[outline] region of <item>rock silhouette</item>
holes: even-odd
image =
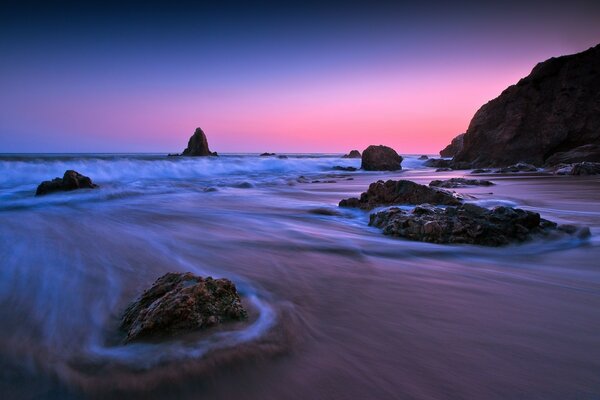
[[[182,156],[215,156],[218,154],[210,151],[206,135],[201,128],[196,128],[195,132],[189,139],[187,148],[183,151]]]
[[[98,185],[94,184],[89,177],[83,175],[73,170],[67,170],[64,174],[62,179],[58,177],[50,181],[44,181],[37,187],[36,196],[40,196],[59,191],[68,191],[87,188],[93,189],[98,187]]]
[[[403,159],[395,150],[389,147],[381,145],[376,146],[372,145],[363,151],[361,168],[365,170],[376,171],[390,171],[401,170],[401,163]]]

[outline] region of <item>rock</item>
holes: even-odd
[[[183,151],[182,156],[217,156],[216,152],[214,153],[209,150],[209,147],[205,133],[203,132],[201,128],[196,128],[195,132],[189,139],[187,148]]]
[[[600,162],[600,145],[596,144],[587,144],[589,145],[580,146],[568,151],[555,153],[544,162],[548,166],[552,166],[560,164],[569,164],[585,162]]]
[[[403,159],[396,151],[389,147],[381,145],[377,146],[372,145],[363,151],[361,168],[365,170],[374,171],[390,171],[401,170],[401,163]]]
[[[442,150],[439,153],[441,157],[444,157],[449,158],[454,157],[461,149],[462,151],[463,144],[463,140],[465,133],[463,133],[458,135],[453,139],[452,139],[451,143]]]
[[[491,210],[470,204],[466,204],[456,207],[439,208],[428,206],[417,206],[410,212],[395,208],[371,214],[369,225],[381,228],[384,234],[419,241],[444,244],[471,244],[487,246],[501,246],[513,243],[521,243],[537,237],[565,234],[583,238],[589,236],[589,229],[576,227],[560,228],[557,224],[540,218],[538,213],[507,207],[497,207]]]
[[[583,150],[574,150],[586,145],[600,145],[600,52],[600,44],[581,53],[550,59],[538,64],[529,75],[505,90],[495,99],[482,106],[473,117],[463,139],[463,148],[455,155],[454,160],[472,162],[474,167],[501,167],[521,161],[538,166],[557,161],[566,156],[557,153],[579,152]]]
[[[347,154],[342,157],[343,158],[361,158],[361,153],[357,150],[352,150]]]
[[[127,333],[126,342],[141,340],[151,338],[168,336],[179,333],[189,332],[214,326],[226,321],[247,319],[247,313],[242,304],[235,286],[229,279],[223,279],[204,278],[188,273],[167,273],[161,277],[133,303],[124,312],[121,323],[121,329]]]
[[[259,155],[262,157],[265,157],[274,156],[277,154],[275,153],[270,153],[266,152]]]
[[[452,168],[438,168],[434,171],[437,172],[443,172],[452,171]]]
[[[422,160],[427,160],[430,158],[426,155],[422,155],[417,159]]]
[[[567,165],[562,164],[557,167],[554,173],[560,175],[600,175],[600,163],[588,162],[580,162],[582,163],[566,164]]]
[[[444,159],[437,159],[429,158],[423,165],[427,167],[431,167],[440,169],[443,168],[447,168],[453,170],[463,170],[471,168],[471,164],[464,162],[456,162],[452,160]]]
[[[37,188],[35,196],[45,195],[57,191],[69,191],[77,189],[84,189],[86,188],[93,189],[98,187],[98,185],[94,184],[89,177],[83,175],[73,170],[66,170],[62,179],[58,177],[50,181],[43,181]]]
[[[288,156],[284,155],[278,155],[277,158],[280,159],[288,159]]]
[[[432,187],[453,188],[459,188],[469,186],[490,186],[495,184],[488,180],[469,179],[463,178],[453,178],[446,180],[434,180],[428,185]]]
[[[461,200],[454,195],[453,193],[419,184],[406,180],[389,180],[385,182],[380,180],[376,182],[371,183],[367,191],[361,194],[360,198],[351,198],[340,201],[339,207],[355,207],[363,209],[370,209],[381,206],[404,204],[411,204],[415,205],[424,203],[444,205],[456,205],[461,204]]]
[[[533,165],[521,162],[519,163],[502,168],[496,171],[496,173],[507,173],[528,172],[536,172],[539,170]]]
[[[336,170],[343,171],[347,171],[352,172],[357,171],[357,168],[355,167],[350,167],[352,166],[347,167],[341,166],[335,166],[331,169]]]
[[[473,169],[475,170],[471,171],[471,174],[479,174],[490,173],[493,171],[489,169]]]

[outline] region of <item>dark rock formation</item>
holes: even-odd
[[[452,171],[452,168],[449,168],[446,167],[442,168],[438,168],[434,171],[437,172],[445,172]]]
[[[357,168],[355,167],[350,167],[352,166],[347,167],[343,166],[335,166],[331,169],[335,170],[344,171],[352,172],[357,171]]]
[[[412,240],[435,243],[472,244],[487,246],[499,246],[527,241],[535,237],[540,237],[563,234],[575,235],[581,238],[589,237],[590,233],[589,228],[580,228],[569,225],[559,226],[555,223],[540,218],[538,213],[507,207],[498,207],[491,210],[470,204],[465,204],[458,207],[437,208],[429,206],[417,206],[410,212],[395,208],[376,213],[371,215],[369,225],[381,228],[384,234],[401,237]]]
[[[496,171],[496,173],[507,173],[528,172],[537,172],[537,168],[533,165],[525,163],[516,163],[518,164],[511,165],[507,167],[502,168]]]
[[[378,146],[372,145],[363,151],[361,168],[365,170],[376,171],[390,171],[401,170],[401,163],[403,159],[395,150],[389,147],[381,145]]]
[[[490,173],[493,171],[490,169],[473,169],[475,170],[471,171],[471,174],[479,174]]]
[[[434,180],[428,185],[432,187],[451,188],[458,188],[470,186],[491,186],[495,184],[488,180],[469,179],[463,178],[453,178],[446,180]]]
[[[265,157],[274,156],[276,155],[276,153],[272,153],[267,152],[260,154],[261,157]]]
[[[189,139],[187,148],[183,151],[182,156],[217,156],[216,152],[214,153],[209,150],[209,147],[205,133],[203,132],[201,128],[196,128],[195,132]]]
[[[361,153],[357,150],[352,150],[347,154],[342,157],[343,158],[361,158]]]
[[[422,160],[427,160],[430,158],[426,155],[422,155],[417,159]]]
[[[453,139],[452,139],[451,143],[442,150],[439,153],[441,157],[454,157],[463,147],[463,140],[465,133],[462,133],[457,136]]]
[[[36,196],[43,195],[58,191],[71,191],[71,190],[88,188],[92,189],[98,187],[98,185],[94,184],[88,176],[84,176],[73,170],[67,170],[64,174],[62,179],[58,177],[50,181],[44,181],[37,187]]]
[[[590,144],[588,145],[580,146],[568,151],[555,153],[544,162],[548,166],[552,166],[560,164],[566,164],[586,162],[600,162],[600,144]]]
[[[600,145],[600,44],[581,53],[550,59],[537,65],[528,76],[503,91],[500,96],[481,107],[474,116],[463,139],[463,148],[454,156],[455,161],[472,162],[474,167],[501,167],[521,161],[539,166],[547,164],[553,155],[572,151],[581,146],[593,144]]]
[[[559,175],[600,175],[600,163],[590,162],[583,162],[579,163],[561,165],[557,166],[555,173]]]
[[[126,342],[134,341],[148,338],[161,337],[210,327],[226,321],[235,320],[242,320],[247,318],[247,312],[243,307],[235,286],[231,281],[224,279],[203,278],[189,273],[168,273],[156,280],[152,287],[144,292],[141,297],[127,308],[122,318],[121,327],[127,333]]]
[[[284,155],[278,155],[277,158],[280,159],[288,159],[288,156]]]
[[[360,198],[351,198],[340,201],[339,207],[355,207],[363,209],[371,209],[380,206],[407,204],[416,205],[424,203],[443,205],[456,205],[461,204],[461,200],[454,195],[453,193],[419,184],[406,180],[398,180],[400,181],[389,180],[385,182],[380,180],[376,182],[371,183],[367,191],[361,194]]]
[[[466,162],[455,162],[454,160],[442,159],[437,159],[429,158],[423,165],[428,167],[439,168],[446,168],[454,170],[463,170],[471,168],[471,164]]]

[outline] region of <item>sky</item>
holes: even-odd
[[[345,152],[375,144],[389,145],[402,154],[436,153],[466,128],[477,109],[529,73],[536,63],[552,57],[578,52],[600,43],[600,2],[573,0],[561,3],[546,1],[461,2],[421,1],[406,5],[399,1],[319,1],[241,2],[221,1],[206,7],[199,2],[124,1],[51,1],[3,0],[0,15],[0,152],[181,152],[197,126],[206,131],[211,149],[220,152]]]

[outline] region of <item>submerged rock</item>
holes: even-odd
[[[461,200],[452,193],[439,189],[433,188],[410,181],[406,180],[389,180],[385,182],[380,180],[376,182],[371,183],[367,191],[361,194],[360,198],[351,198],[340,201],[339,207],[354,207],[364,209],[370,209],[381,206],[404,204],[411,204],[415,205],[424,203],[446,205],[456,205],[461,204]]]
[[[234,284],[228,279],[214,279],[210,277],[204,278],[188,273],[168,273],[157,279],[151,288],[145,291],[138,300],[133,303],[125,310],[121,323],[121,329],[127,333],[126,342],[136,341],[148,338],[163,337],[179,333],[183,333],[214,326],[227,321],[239,321],[247,318],[247,312],[242,305],[240,297]]]
[[[201,128],[196,128],[195,132],[189,139],[187,148],[183,151],[182,156],[217,156],[217,153],[215,151],[214,153],[210,151],[206,136]]]
[[[539,170],[533,165],[521,162],[519,163],[502,168],[496,171],[496,173],[507,173],[528,172],[536,172]]]
[[[578,163],[564,165],[560,165],[556,167],[555,174],[562,175],[600,175],[600,163],[590,162],[582,162]]]
[[[536,65],[528,76],[506,89],[496,98],[481,107],[472,118],[463,140],[463,148],[455,155],[454,160],[472,162],[474,167],[502,167],[521,161],[540,166],[559,162],[566,152],[580,152],[585,145],[600,145],[600,52],[600,44],[581,53],[549,59]],[[600,161],[596,159],[586,158],[579,161]],[[567,162],[575,162],[569,155]]]
[[[429,206],[419,206],[410,211],[405,211],[398,208],[394,208],[376,213],[371,215],[369,225],[381,228],[384,234],[419,241],[444,244],[471,244],[487,246],[501,246],[513,243],[521,243],[537,237],[542,237],[554,234],[566,234],[584,238],[590,236],[589,228],[581,228],[570,225],[560,226],[553,222],[542,219],[538,213],[507,207],[497,207],[491,210],[470,204],[465,204],[457,207],[438,208]]]
[[[73,170],[67,170],[64,174],[62,179],[58,177],[50,181],[44,181],[37,187],[36,196],[45,195],[53,192],[62,191],[68,191],[87,188],[91,189],[99,187],[95,184],[94,184],[89,177],[83,175]]]
[[[452,188],[459,188],[469,186],[491,186],[495,184],[488,180],[469,179],[463,178],[453,178],[446,180],[434,180],[428,185],[433,187]]]
[[[420,160],[427,160],[430,158],[426,155],[422,155],[417,159]]]
[[[348,167],[343,166],[335,166],[332,168],[333,170],[344,171],[353,172],[359,170],[355,167],[348,166]]]
[[[461,149],[462,151],[463,144],[463,140],[465,133],[463,133],[456,136],[456,137],[452,139],[451,143],[442,150],[439,153],[441,157],[454,157]]]
[[[393,149],[389,147],[381,145],[376,146],[372,145],[363,151],[361,168],[365,170],[376,171],[393,171],[402,169],[401,164],[403,158]]]
[[[347,154],[342,157],[343,158],[361,158],[361,153],[357,150],[352,150]]]

